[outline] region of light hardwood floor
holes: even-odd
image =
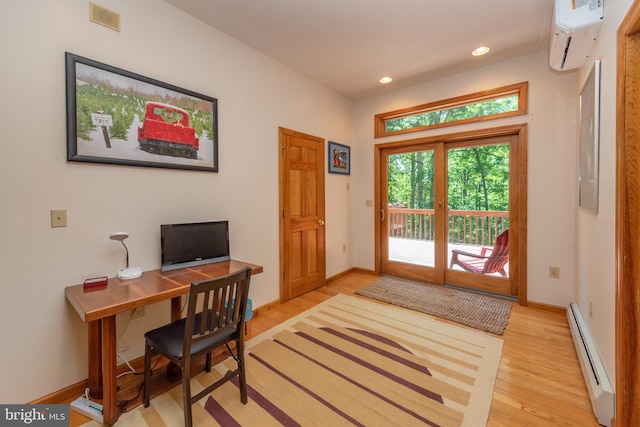
[[[557,312],[524,307],[514,303],[507,327],[503,336],[504,342],[503,352],[494,392],[488,426],[520,427],[551,426],[599,427],[594,417],[565,315]],[[356,290],[376,280],[379,276],[363,272],[351,272],[312,292],[268,309],[261,309],[252,319],[249,339],[339,293],[353,295]],[[77,426],[89,420],[73,413],[70,426]]]

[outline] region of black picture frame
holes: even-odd
[[[66,52],[67,157],[67,161],[99,163],[218,172],[218,140],[217,99],[73,54]]]
[[[330,141],[328,143],[328,172],[332,173],[350,175],[350,165],[351,161],[350,154],[350,147],[345,145]]]

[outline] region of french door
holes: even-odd
[[[383,273],[420,279],[435,283],[444,283],[445,254],[443,250],[446,237],[445,228],[445,180],[443,164],[444,160],[444,144],[439,142],[403,147],[397,147],[383,150],[380,172],[381,182],[381,205],[380,214],[381,236],[381,260]]]
[[[518,295],[521,269],[520,255],[524,253],[522,233],[524,223],[522,213],[526,211],[526,184],[522,187],[522,149],[522,136],[511,133],[504,135],[492,136],[459,134],[442,137],[376,145],[376,162],[378,166],[378,211],[379,264],[381,273],[417,279],[439,284],[459,285],[507,295]],[[493,258],[487,263],[494,250]]]

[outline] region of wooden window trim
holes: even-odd
[[[433,129],[491,120],[528,114],[528,81],[501,87],[420,105],[374,115],[374,134],[375,138],[421,131],[428,129]],[[386,122],[392,120],[461,106],[493,100],[514,95],[518,95],[518,108],[514,111],[441,123],[394,131],[386,131]]]

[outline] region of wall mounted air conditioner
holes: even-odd
[[[603,0],[555,0],[554,9],[551,27],[549,54],[549,65],[556,70],[567,70],[581,67],[585,64],[600,30],[603,18]]]

